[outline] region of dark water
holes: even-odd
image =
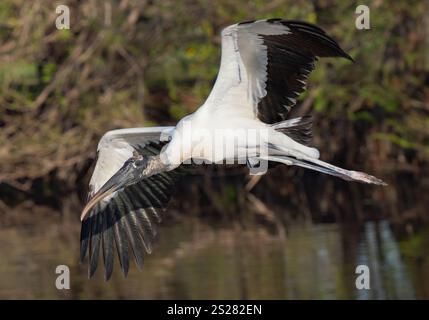
[[[403,299],[429,298],[429,231],[423,231],[404,241],[396,241],[386,221],[377,224],[369,222],[359,231],[333,224],[327,225],[302,224],[289,226],[285,236],[271,235],[262,229],[243,230],[238,228],[220,229],[215,230],[198,220],[188,220],[162,228],[153,254],[147,257],[143,271],[139,272],[133,264],[128,278],[124,279],[116,265],[111,281],[105,282],[99,269],[94,279],[87,280],[86,267],[78,264],[79,227],[76,222],[70,223],[59,219],[52,221],[39,221],[25,227],[7,227],[0,229],[0,298],[41,298],[56,299],[89,298],[214,299]],[[55,267],[63,264],[70,266],[71,289],[59,291],[55,286]],[[358,264],[368,265],[370,272],[370,290],[357,290],[355,286],[355,269]]]

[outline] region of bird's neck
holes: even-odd
[[[161,158],[160,155],[150,156],[149,156],[147,161],[147,165],[143,171],[143,175],[147,177],[150,176],[158,174],[162,172],[170,171],[172,168],[171,169],[167,162],[166,164]]]

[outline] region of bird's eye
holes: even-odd
[[[134,159],[131,158],[125,161],[127,162],[124,163],[124,167],[126,167],[130,165],[134,166],[135,167],[136,165]]]

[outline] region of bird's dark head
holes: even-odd
[[[133,157],[129,158],[123,165],[106,183],[100,190],[104,188],[115,188],[114,192],[115,191],[119,190],[135,183],[144,178],[145,174],[145,170],[148,165],[148,158],[136,153],[134,153]]]
[[[148,158],[141,155],[134,151],[133,157],[129,158],[123,165],[120,170],[118,170],[106,184],[110,183],[115,186],[116,190],[114,191],[121,189],[125,187],[133,184],[144,178],[145,174],[145,169],[147,168],[149,160]]]
[[[83,221],[91,209],[100,201],[111,194],[124,188],[131,185],[136,183],[148,175],[147,168],[151,157],[145,157],[141,155],[136,152],[134,152],[133,156],[127,160],[119,170],[91,197],[82,212],[81,217],[81,221]]]

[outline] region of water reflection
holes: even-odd
[[[356,297],[359,299],[415,299],[414,289],[409,274],[402,259],[398,243],[394,239],[392,232],[387,221],[383,221],[377,224],[370,222],[367,223],[361,238],[358,244],[357,259],[357,264],[366,264],[370,268],[371,274],[371,290],[356,290]]]
[[[39,226],[38,222],[26,227],[12,227],[0,229],[0,245],[2,256],[0,267],[0,298],[94,298],[213,299],[364,299],[429,298],[428,291],[429,274],[426,270],[429,263],[429,231],[399,243],[395,240],[387,222],[368,223],[359,232],[349,232],[345,227],[333,224],[327,225],[295,224],[288,227],[286,237],[271,235],[262,229],[245,230],[234,228],[215,230],[201,221],[191,220],[162,228],[153,254],[147,257],[143,271],[139,271],[133,266],[127,279],[123,279],[117,264],[111,281],[105,283],[99,269],[94,279],[88,280],[86,276],[86,267],[78,264],[79,227],[77,223],[64,222],[59,219]],[[71,270],[71,291],[58,291],[55,287],[55,267],[61,264],[67,264]],[[355,269],[357,264],[367,264],[371,271],[371,290],[357,290],[355,286]]]

